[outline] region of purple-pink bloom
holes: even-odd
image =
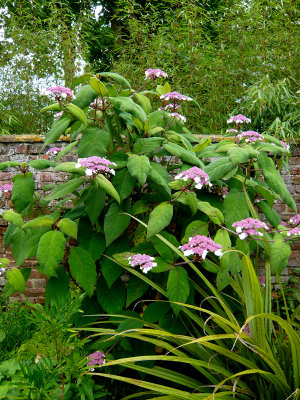
[[[258,277],[260,284],[260,285],[264,287],[265,285],[265,277],[264,276],[260,276]]]
[[[152,261],[156,260],[155,259],[155,258],[145,254],[134,254],[128,258],[129,262],[129,263],[132,267],[139,266],[140,266],[140,268],[145,274],[152,269],[152,268],[157,266],[157,263]]]
[[[87,364],[87,366],[91,367],[96,366],[100,366],[104,364],[105,364],[105,355],[104,353],[100,351],[95,351],[97,352],[92,353],[86,357],[90,360]],[[91,368],[91,371],[94,371],[94,368]]]
[[[45,95],[50,95],[54,94],[57,97],[68,98],[66,97],[74,98],[74,93],[71,89],[67,87],[63,87],[59,85],[58,86],[52,87],[47,88],[42,94]]]
[[[300,214],[299,214],[295,215],[296,216],[290,218],[289,223],[296,226],[300,224]]]
[[[283,146],[285,149],[289,151],[290,150],[290,146],[286,143],[284,141],[280,141],[280,142]]]
[[[195,166],[185,171],[180,172],[180,173],[175,176],[175,180],[184,179],[182,180],[186,181],[190,179],[196,183],[195,188],[200,189],[202,188],[204,184],[207,185],[212,186],[212,184],[210,183],[208,174],[206,173],[201,169]]]
[[[265,138],[262,135],[257,132],[253,131],[246,131],[238,135],[238,138],[242,140],[242,139],[246,139],[245,142],[247,143],[252,142],[261,141]]]
[[[205,259],[208,252],[212,252],[219,257],[222,256],[222,247],[220,244],[216,243],[210,238],[205,236],[197,235],[196,236],[189,238],[189,242],[179,247],[183,252],[185,256],[196,255],[202,258],[203,259]]]
[[[146,78],[145,79],[153,78],[164,77],[162,78],[167,78],[168,76],[169,75],[160,69],[152,69],[150,68],[145,71]]]
[[[227,187],[222,187],[221,190],[223,199],[224,198],[228,195],[229,192]]]
[[[238,130],[234,129],[229,129],[225,131],[228,133],[233,133],[234,134],[238,132]]]
[[[170,113],[170,116],[174,117],[174,118],[184,122],[186,122],[186,117],[176,112],[172,113]]]
[[[285,221],[281,220],[280,225],[285,226],[287,226],[287,223]]]
[[[115,175],[115,171],[107,166],[113,165],[116,166],[116,164],[115,163],[110,161],[105,158],[103,158],[96,156],[90,156],[92,157],[78,159],[77,164],[76,162],[75,168],[85,167],[86,168],[85,173],[87,176],[92,176],[93,174],[97,174],[101,172],[106,172]]]
[[[300,235],[300,228],[296,228],[298,227],[294,228],[287,232],[287,236],[295,236]]]
[[[248,218],[234,223],[231,225],[237,230],[235,231],[239,234],[239,238],[242,240],[246,238],[247,236],[251,236],[256,235],[263,236],[263,233],[260,232],[256,229],[268,229],[267,225],[263,222],[259,221],[258,219]]]
[[[189,97],[179,93],[175,91],[174,92],[170,92],[160,96],[160,100],[161,99],[168,101],[172,99],[177,100],[188,101],[192,101],[193,99]]]
[[[53,153],[55,156],[58,152],[62,151],[62,148],[54,147],[52,148],[51,148],[45,153],[48,154]]]
[[[174,111],[181,108],[181,105],[174,103],[169,103],[171,104],[167,104],[164,109],[167,110],[170,108],[174,110]]]
[[[3,192],[11,192],[13,187],[13,185],[9,184],[5,184],[1,186],[0,187],[0,191]]]
[[[252,120],[248,118],[241,114],[238,114],[238,115],[230,117],[227,121],[227,123],[233,123],[233,122],[238,125],[241,124],[246,123],[250,123],[251,121]]]

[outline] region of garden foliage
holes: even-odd
[[[274,200],[281,199],[296,212],[296,206],[280,175],[281,166],[288,161],[289,151],[286,145],[270,135],[261,135],[252,131],[240,132],[243,120],[249,122],[244,116],[231,117],[238,131],[217,143],[193,135],[184,125],[185,118],[177,112],[183,103],[198,107],[196,101],[172,90],[171,85],[160,80],[165,76],[161,70],[148,70],[144,85],[136,91],[125,78],[115,73],[86,74],[74,79],[75,98],[65,96],[65,90],[55,94],[56,103],[41,111],[61,113],[44,140],[43,152],[64,134],[70,136],[70,144],[63,148],[53,148],[48,151],[49,159],[42,157],[28,163],[0,162],[0,169],[15,168],[18,172],[13,179],[12,195],[13,209],[5,211],[3,217],[10,223],[3,239],[10,247],[18,267],[27,259],[35,257],[38,261],[38,269],[47,276],[46,301],[62,307],[68,302],[70,281],[75,282],[86,294],[85,311],[114,315],[118,327],[100,330],[105,339],[96,343],[103,351],[113,344],[108,335],[113,335],[124,358],[139,354],[143,357],[126,361],[127,367],[173,381],[173,391],[156,384],[139,383],[143,387],[164,395],[164,399],[191,398],[204,398],[215,391],[215,397],[230,398],[235,391],[243,398],[254,395],[271,384],[269,399],[286,398],[298,387],[299,359],[298,339],[293,330],[291,317],[287,322],[271,314],[271,274],[279,275],[286,266],[291,252],[289,242],[299,235],[298,216],[291,223],[292,230],[282,224],[280,217],[273,208]],[[137,366],[134,361],[171,361],[171,355],[152,356],[156,346],[174,354],[172,361],[191,363],[202,377],[198,381],[161,367]],[[65,181],[61,184],[44,186],[43,193],[35,191],[34,171],[49,168],[65,173]],[[24,292],[30,268],[8,268],[5,293]],[[265,290],[260,287],[256,271],[261,259],[265,264]],[[248,374],[262,377],[254,388],[241,377]],[[291,355],[293,362],[293,371],[286,374],[283,365]],[[78,162],[61,162],[65,154],[77,154]],[[213,355],[217,353],[229,360],[228,369]],[[228,342],[236,347],[244,354],[229,351]],[[248,323],[251,339],[242,331]],[[277,361],[276,348],[282,352],[282,361]],[[273,321],[280,327],[280,335],[274,331]],[[269,340],[274,333],[279,347]],[[152,103],[161,101],[160,109],[153,108]],[[272,229],[258,220],[261,215]],[[205,300],[209,308],[198,304]],[[290,341],[284,348],[286,334]],[[129,378],[117,377],[132,384]],[[203,336],[202,330],[213,336]],[[127,337],[141,339],[132,342]],[[7,268],[7,259],[1,262]],[[210,391],[205,384],[213,385]],[[163,342],[159,336],[168,337]],[[162,301],[149,303],[144,300]]]

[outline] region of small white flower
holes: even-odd
[[[185,256],[189,256],[194,254],[193,250],[191,249],[187,249],[189,250],[185,250],[184,253]]]
[[[237,233],[241,233],[242,231],[242,227],[238,226],[237,228],[236,226],[236,231]]]
[[[243,240],[247,237],[247,234],[245,233],[241,233],[239,236],[240,239]]]
[[[202,254],[202,259],[205,259],[208,253],[208,250],[204,250]]]

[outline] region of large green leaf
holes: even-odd
[[[129,87],[127,88],[131,88],[131,86],[127,79],[120,75],[116,73],[110,72],[101,72],[97,74],[97,76],[101,76],[112,79],[113,80],[123,85]]]
[[[78,141],[73,141],[75,142],[72,142],[63,148],[57,155],[55,159],[56,162],[62,157],[70,152],[78,143]]]
[[[280,275],[282,271],[286,266],[287,268],[288,263],[291,253],[291,249],[289,244],[284,242],[282,237],[280,234],[276,234],[274,238],[275,242],[271,244],[271,253],[270,257],[271,265],[271,270],[273,274],[277,273]]]
[[[91,254],[84,249],[80,247],[75,247],[71,249],[68,261],[69,261],[71,275],[77,282],[86,292],[90,297],[93,293],[96,282],[97,275],[96,270],[96,266]]]
[[[60,171],[70,173],[75,173],[79,175],[85,175],[85,174],[84,170],[79,168],[75,168],[76,163],[74,162],[65,162],[58,164],[55,168],[54,167],[55,171]]]
[[[250,158],[256,157],[260,153],[253,149],[249,147],[250,148],[240,147],[233,147],[228,150],[228,152],[229,158],[235,168],[236,164],[248,162]]]
[[[155,189],[163,190],[166,194],[169,197],[171,193],[171,189],[169,185],[171,178],[167,171],[160,165],[152,162],[150,163],[151,167],[152,167],[148,176],[148,183],[149,181],[151,187]]]
[[[142,94],[138,93],[137,92],[134,96],[134,97],[141,107],[142,107],[146,114],[149,114],[152,110],[151,103],[149,99],[149,98]]]
[[[265,216],[272,226],[277,227],[281,222],[281,218],[277,213],[273,207],[266,201],[261,201],[258,205],[264,214]]]
[[[80,246],[90,253],[94,261],[98,260],[102,255],[106,247],[105,236],[101,233],[95,232],[91,234],[86,238],[80,242]]]
[[[83,125],[87,126],[88,124],[87,116],[86,115],[83,110],[74,104],[70,103],[65,106],[65,107],[68,111],[80,121]]]
[[[98,301],[107,314],[115,314],[122,310],[125,303],[126,293],[124,286],[120,278],[110,287],[108,287],[104,279],[99,278],[96,289],[97,297]]]
[[[95,77],[93,77],[89,82],[90,85],[95,92],[97,92],[97,94],[102,96],[103,97],[107,96],[108,95],[108,91],[104,84],[97,78]]]
[[[6,210],[3,215],[2,218],[11,223],[19,227],[22,227],[24,223],[23,219],[21,215],[12,210]]]
[[[129,224],[130,220],[130,216],[123,214],[123,211],[117,203],[113,203],[109,208],[104,218],[104,231],[107,247],[111,243],[123,233]]]
[[[38,160],[33,160],[28,163],[28,167],[29,166],[36,169],[44,169],[57,166],[56,165],[56,163],[52,161],[41,159],[36,159]]]
[[[123,97],[119,96],[117,97],[111,97],[110,100],[113,106],[118,107],[127,113],[138,119],[144,124],[146,123],[146,114],[142,107],[141,107],[137,104],[129,97]]]
[[[155,235],[151,237],[151,242],[153,245],[155,249],[160,255],[163,259],[165,261],[172,263],[178,259],[179,257],[173,250],[156,236]],[[175,236],[167,232],[164,231],[160,233],[161,236],[168,240],[171,244],[177,248],[178,248],[179,244]],[[159,266],[154,269],[159,268]]]
[[[177,267],[169,272],[167,284],[167,296],[170,301],[171,307],[177,316],[181,308],[179,305],[172,303],[172,301],[176,302],[185,303],[188,297],[190,291],[187,271],[182,267]]]
[[[41,238],[38,245],[37,254],[37,258],[40,264],[48,278],[52,276],[56,276],[56,270],[62,260],[63,260],[66,240],[64,236],[61,232],[57,231],[51,231],[44,234]]]
[[[188,163],[199,167],[204,169],[204,165],[202,161],[198,159],[194,152],[193,151],[189,151],[178,145],[174,143],[166,143],[162,145],[163,148],[168,151],[171,155],[175,156]]]
[[[101,260],[101,270],[104,277],[109,288],[117,279],[118,279],[124,270],[118,263],[114,262],[111,258],[105,257]],[[128,240],[127,238],[123,238],[114,242],[109,246],[105,252],[107,256],[113,256],[116,254],[123,253],[129,250]]]
[[[71,298],[71,294],[69,286],[70,279],[69,275],[65,270],[63,266],[62,266],[57,269],[57,273],[58,277],[51,277],[47,283],[45,295],[45,299],[46,307],[54,303],[58,309],[60,309],[70,302]]]
[[[102,157],[106,155],[108,146],[110,142],[111,138],[109,132],[104,129],[100,129],[96,127],[92,127],[84,130],[82,134],[82,137],[79,144],[78,151],[78,157],[83,158],[93,156],[97,156]]]
[[[71,102],[74,104],[78,106],[79,108],[84,109],[91,104],[96,97],[97,97],[97,93],[93,90],[89,84],[80,88],[80,89],[76,94],[76,98]]]
[[[95,187],[91,187],[88,192],[88,194],[84,201],[85,203],[85,209],[87,213],[92,224],[93,225],[97,222],[98,218],[102,211],[104,207],[106,199],[106,194],[104,190],[100,187],[96,188]]]
[[[45,200],[48,201],[55,200],[63,197],[72,193],[85,182],[85,178],[74,178],[67,182],[59,185],[54,188],[53,190],[49,195],[45,196]]]
[[[136,178],[141,185],[144,185],[146,181],[147,177],[151,170],[151,168],[150,163],[148,157],[144,156],[145,155],[140,156],[133,154],[128,159],[127,165],[129,173],[133,176],[132,177]]]
[[[31,175],[18,175],[13,178],[14,183],[12,191],[12,201],[15,207],[15,209],[19,212],[23,211],[33,200],[34,189],[35,187],[34,182]]]
[[[206,236],[208,235],[208,221],[206,220],[194,220],[194,221],[190,223],[187,227],[185,231],[184,237],[182,239],[182,243],[186,243],[190,240],[188,239],[197,235]]]
[[[150,138],[140,138],[136,140],[133,149],[133,153],[139,154],[150,155],[154,153],[154,151],[158,149],[161,145],[164,140],[163,138],[157,137],[154,137]]]
[[[22,164],[19,162],[11,161],[7,161],[5,162],[1,162],[0,165],[0,171],[4,170],[9,167],[14,167],[19,166]]]
[[[64,218],[60,220],[57,225],[60,230],[61,231],[67,235],[68,235],[74,238],[75,239],[77,239],[77,232],[78,230],[77,225],[75,222],[68,218]]]
[[[24,229],[33,229],[43,227],[51,227],[52,225],[55,221],[51,216],[47,215],[46,215],[34,219],[26,223],[21,227]]]
[[[65,131],[68,127],[71,121],[71,118],[72,117],[68,116],[58,120],[55,122],[53,126],[47,134],[42,149],[43,149],[48,145],[54,143],[58,140],[60,136],[64,134]]]
[[[290,193],[287,188],[279,172],[273,168],[268,167],[263,169],[263,173],[265,180],[265,181],[273,191],[281,196],[284,200],[286,204],[296,212],[297,212],[296,204],[295,201]]]
[[[146,291],[148,289],[149,285],[145,282],[136,276],[135,275],[131,275],[128,284],[127,289],[126,308],[134,301],[141,297]]]
[[[148,238],[163,230],[165,227],[169,225],[172,219],[173,213],[173,205],[167,202],[163,202],[154,208],[152,212],[150,214],[147,232],[147,236]]]
[[[198,200],[198,209],[202,212],[206,214],[212,222],[219,225],[223,223],[224,221],[224,217],[221,211],[217,208],[210,205],[210,203]]]
[[[118,192],[120,196],[121,201],[122,200],[129,196],[132,192],[135,184],[135,179],[129,172],[127,168],[122,168],[124,169],[117,170],[112,182],[114,186]]]
[[[212,162],[205,167],[205,171],[209,176],[211,182],[215,181],[224,177],[235,168],[235,167],[228,157],[223,157],[221,158],[216,160]]]
[[[96,177],[97,183],[107,194],[108,194],[112,197],[119,203],[120,203],[120,197],[118,193],[112,184],[104,175],[100,174]]]
[[[25,291],[25,287],[26,285],[24,277],[22,273],[19,269],[15,268],[11,268],[13,269],[7,270],[6,275],[8,282],[14,290],[15,291],[19,291],[17,292],[24,293]]]
[[[249,217],[249,211],[245,195],[245,193],[240,191],[237,189],[232,189],[225,198],[223,203],[226,226],[231,229],[233,223],[247,218]]]

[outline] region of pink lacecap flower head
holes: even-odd
[[[208,252],[212,252],[219,257],[222,256],[222,247],[220,244],[216,243],[210,238],[205,236],[197,235],[196,236],[189,238],[189,242],[179,247],[183,252],[185,256],[196,255],[202,258],[203,259],[205,259]]]
[[[13,185],[9,184],[2,184],[4,185],[0,186],[0,191],[3,192],[11,192],[13,187]]]
[[[168,76],[169,75],[160,69],[152,69],[150,68],[145,71],[145,75],[146,75],[145,79],[155,78],[164,77],[162,78],[167,78]]]
[[[289,151],[290,150],[290,146],[286,143],[284,141],[280,141],[280,142],[285,149]]]
[[[74,94],[72,90],[70,88],[57,85],[59,86],[51,87],[48,88],[41,94],[46,95],[55,95],[55,97],[68,98],[66,97],[74,98]]]
[[[258,231],[257,229],[268,229],[267,225],[263,222],[262,222],[257,219],[249,218],[233,223],[232,225],[235,229],[238,234],[239,234],[239,238],[242,240],[246,238],[248,236],[252,236],[256,235],[263,236],[263,233]]]
[[[253,131],[246,131],[238,135],[238,138],[242,140],[242,139],[246,139],[245,142],[247,143],[252,142],[261,141],[265,138],[262,135],[257,132]]]
[[[241,124],[246,123],[250,123],[251,121],[252,120],[248,118],[241,114],[238,114],[238,115],[230,117],[227,121],[227,123],[234,123],[238,125]]]
[[[168,101],[173,99],[174,100],[190,101],[194,100],[193,99],[189,97],[179,93],[175,91],[174,92],[170,92],[160,96],[160,99]]]
[[[169,103],[171,104],[167,104],[164,109],[167,110],[169,109],[176,110],[181,108],[181,105],[174,103]]]
[[[170,116],[174,117],[174,118],[179,120],[183,122],[186,122],[186,117],[176,112],[172,113],[170,113]]]
[[[226,130],[227,133],[231,133],[234,134],[238,132],[236,129],[230,129]]]
[[[133,255],[132,255],[128,258],[129,262],[129,263],[132,267],[139,266],[143,273],[145,273],[145,274],[152,269],[152,268],[157,266],[157,263],[152,261],[156,260],[155,259],[155,258],[145,254],[135,254]]]
[[[289,223],[295,226],[299,225],[300,223],[300,214],[299,214],[295,215],[296,216],[290,218]]]
[[[105,158],[103,158],[96,156],[90,156],[92,157],[84,158],[80,158],[75,165],[75,168],[79,168],[84,167],[86,168],[85,173],[87,176],[97,175],[98,173],[105,172],[115,175],[115,171],[112,169],[108,167],[111,166],[116,166],[116,164],[115,163],[110,161]]]
[[[182,180],[186,181],[190,179],[196,183],[195,188],[200,189],[202,188],[204,184],[207,185],[212,186],[212,184],[210,183],[208,174],[204,172],[204,171],[197,167],[193,167],[189,169],[181,172],[175,176],[175,180],[184,179]]]
[[[55,155],[59,152],[62,151],[62,148],[54,147],[52,148],[51,148],[45,153],[47,154],[51,154],[51,153]]]
[[[228,195],[229,192],[227,187],[222,187],[221,190],[223,199],[224,198]]]
[[[296,228],[294,228],[287,232],[287,236],[300,236],[300,228],[294,227]]]
[[[90,360],[87,364],[87,366],[91,367],[96,366],[100,366],[104,364],[105,364],[105,355],[104,353],[100,351],[95,351],[97,352],[92,353],[86,357]],[[91,371],[95,370],[93,369],[95,368],[91,368]]]

